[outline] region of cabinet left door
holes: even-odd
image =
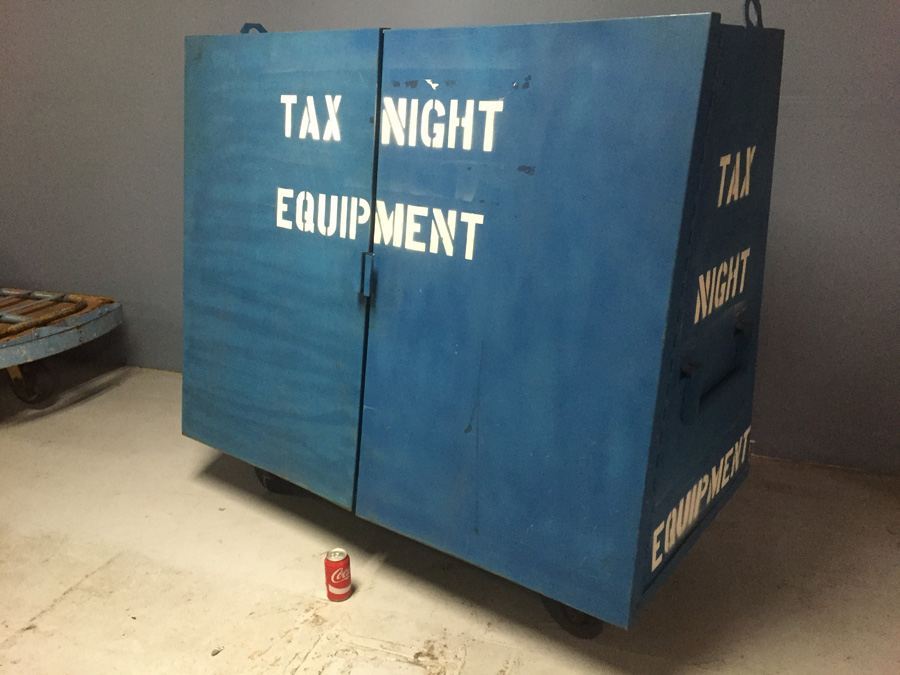
[[[184,198],[184,348],[183,433],[287,479],[345,507],[351,508],[355,481],[365,323],[367,300],[360,295],[360,256],[369,249],[369,206],[373,182],[374,122],[380,38],[377,30],[191,37],[185,43]]]

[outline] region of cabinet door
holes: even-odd
[[[377,283],[370,321],[357,505],[357,513],[619,624],[627,622],[635,551],[673,269],[684,200],[710,20],[710,14],[675,18],[444,30],[392,30],[385,33],[374,255]]]
[[[353,503],[366,303],[359,295],[360,255],[369,247],[368,204],[372,189],[374,122],[379,51],[379,30],[194,37],[186,40],[185,103],[184,433],[284,477],[348,508]]]

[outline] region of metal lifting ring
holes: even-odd
[[[764,28],[760,0],[745,0],[744,9],[744,15],[747,28]],[[755,25],[751,20],[750,13],[750,7],[752,3],[756,16],[756,21]]]
[[[266,33],[267,31],[262,24],[258,23],[245,23],[242,27],[240,31],[241,34],[247,34],[254,30],[260,33]]]

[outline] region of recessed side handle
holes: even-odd
[[[689,363],[682,368],[683,391],[682,398],[681,419],[684,424],[694,424],[702,417],[705,411],[718,407],[718,402],[731,396],[736,387],[740,385],[741,377],[747,366],[747,360],[752,333],[751,326],[740,320],[734,329],[734,355],[732,363],[722,376],[710,382],[705,381],[703,364]]]

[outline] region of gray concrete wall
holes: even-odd
[[[496,1],[272,0],[253,3],[199,1],[155,2],[0,0],[4,27],[0,57],[0,283],[114,295],[125,303],[128,325],[123,339],[132,364],[176,370],[181,367],[182,63],[184,34],[235,32],[246,20],[260,21],[273,31],[372,26],[426,26],[566,20],[706,10],[720,11],[728,23],[742,22],[741,0]],[[785,62],[754,425],[758,451],[780,456],[884,470],[900,470],[900,382],[898,261],[900,222],[898,103],[900,5],[895,0],[799,2],[763,0],[766,24],[787,30]]]

